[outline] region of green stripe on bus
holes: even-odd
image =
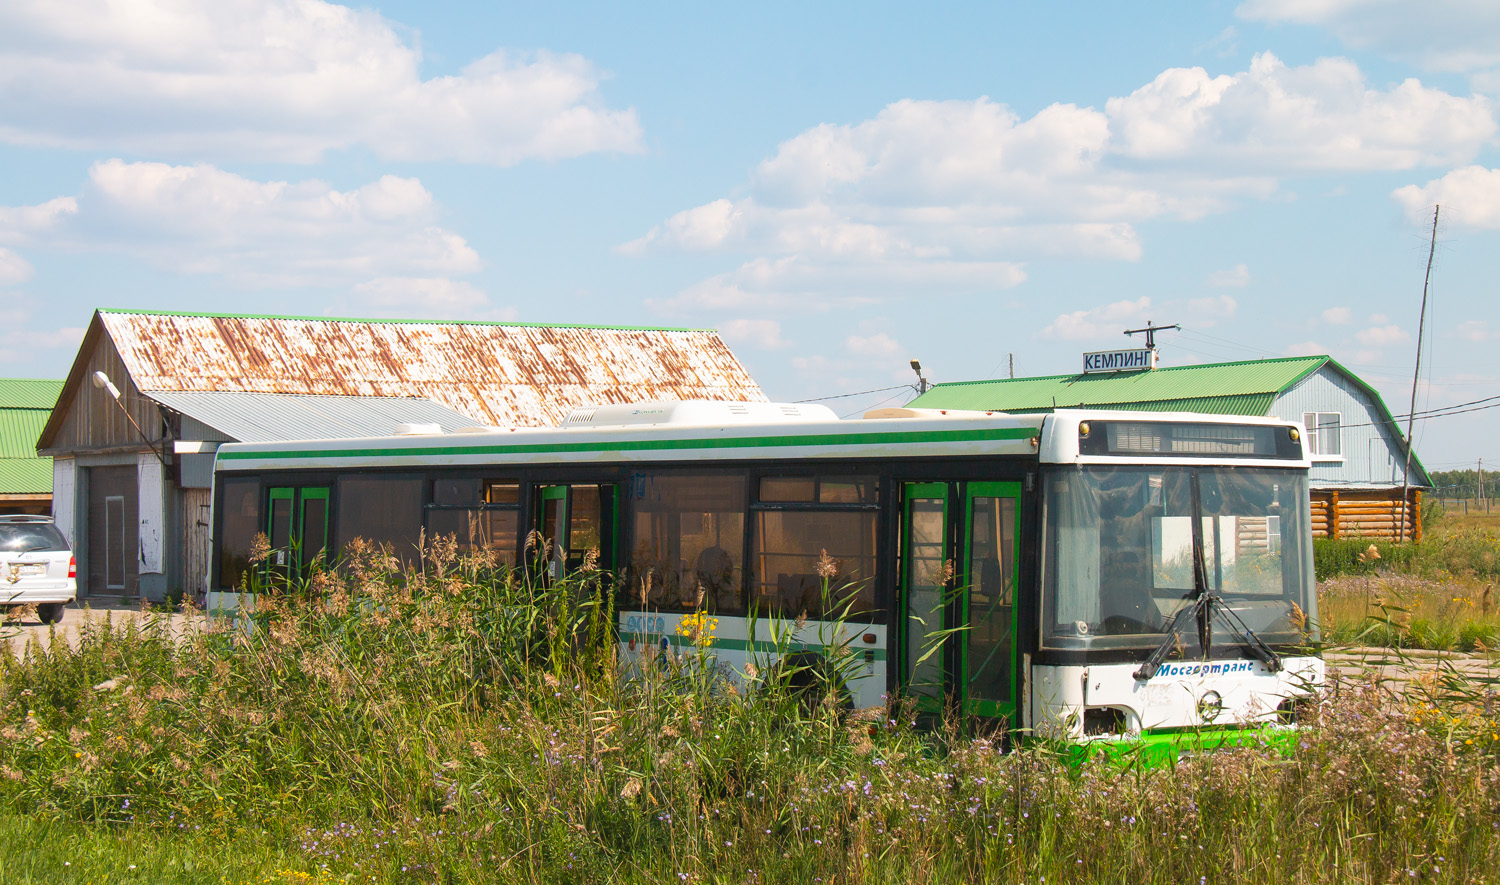
[[[305,458],[407,457],[416,456],[555,454],[615,451],[681,450],[863,445],[886,443],[930,443],[1017,440],[1037,436],[1037,428],[1013,428],[915,432],[898,432],[749,437],[734,437],[718,439],[623,440],[614,442],[544,443],[491,446],[467,446],[345,449],[253,452],[220,451],[218,460],[279,460]]]
[[[795,642],[780,644],[769,641],[757,641],[752,644],[750,640],[716,638],[703,651],[723,650],[772,654],[785,652],[790,653],[809,651],[821,653],[827,647],[823,644]],[[675,634],[622,633],[618,635],[622,642],[634,641],[643,646],[659,646],[662,638],[666,638],[671,646],[678,649],[692,647],[691,639]],[[862,658],[864,652],[874,652],[874,661],[886,661],[886,652],[884,648],[866,647],[849,644],[846,649]]]

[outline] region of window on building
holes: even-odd
[[[874,568],[878,515],[876,478],[867,476],[767,477],[760,481],[753,516],[751,600],[760,614],[818,618],[842,613],[847,605],[851,614],[867,615],[874,610]]]
[[[446,477],[433,481],[433,502],[427,506],[427,535],[429,539],[453,536],[461,553],[488,556],[495,565],[516,566],[519,528],[519,482],[513,479],[485,480],[478,477]]]
[[[622,606],[668,611],[691,611],[699,608],[714,613],[743,613],[743,557],[747,482],[743,476],[713,475],[641,474],[632,477],[628,491],[633,533],[627,580],[622,588]]]
[[[1309,412],[1303,414],[1303,423],[1307,430],[1307,449],[1312,456],[1337,457],[1342,455],[1341,436],[1341,414],[1336,412]]]

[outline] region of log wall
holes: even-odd
[[[1390,540],[1422,540],[1422,530],[1420,518],[1421,490],[1409,489],[1403,526],[1401,494],[1400,488],[1384,490],[1312,491],[1311,498],[1312,532],[1314,537],[1334,538],[1355,537]]]

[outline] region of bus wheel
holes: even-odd
[[[820,704],[828,703],[840,716],[853,710],[853,702],[844,680],[833,665],[821,654],[804,651],[790,654],[780,659],[769,675],[773,684],[780,685],[788,697],[796,701],[805,713],[812,714]]]

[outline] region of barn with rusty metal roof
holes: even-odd
[[[202,592],[208,571],[208,521],[212,454],[222,442],[374,436],[393,433],[398,424],[435,424],[447,432],[470,426],[556,426],[577,405],[674,400],[766,401],[763,393],[715,330],[323,318],[97,310],[54,408],[36,443],[37,453],[53,458],[53,514],[78,554],[80,595],[161,598],[173,591]]]

